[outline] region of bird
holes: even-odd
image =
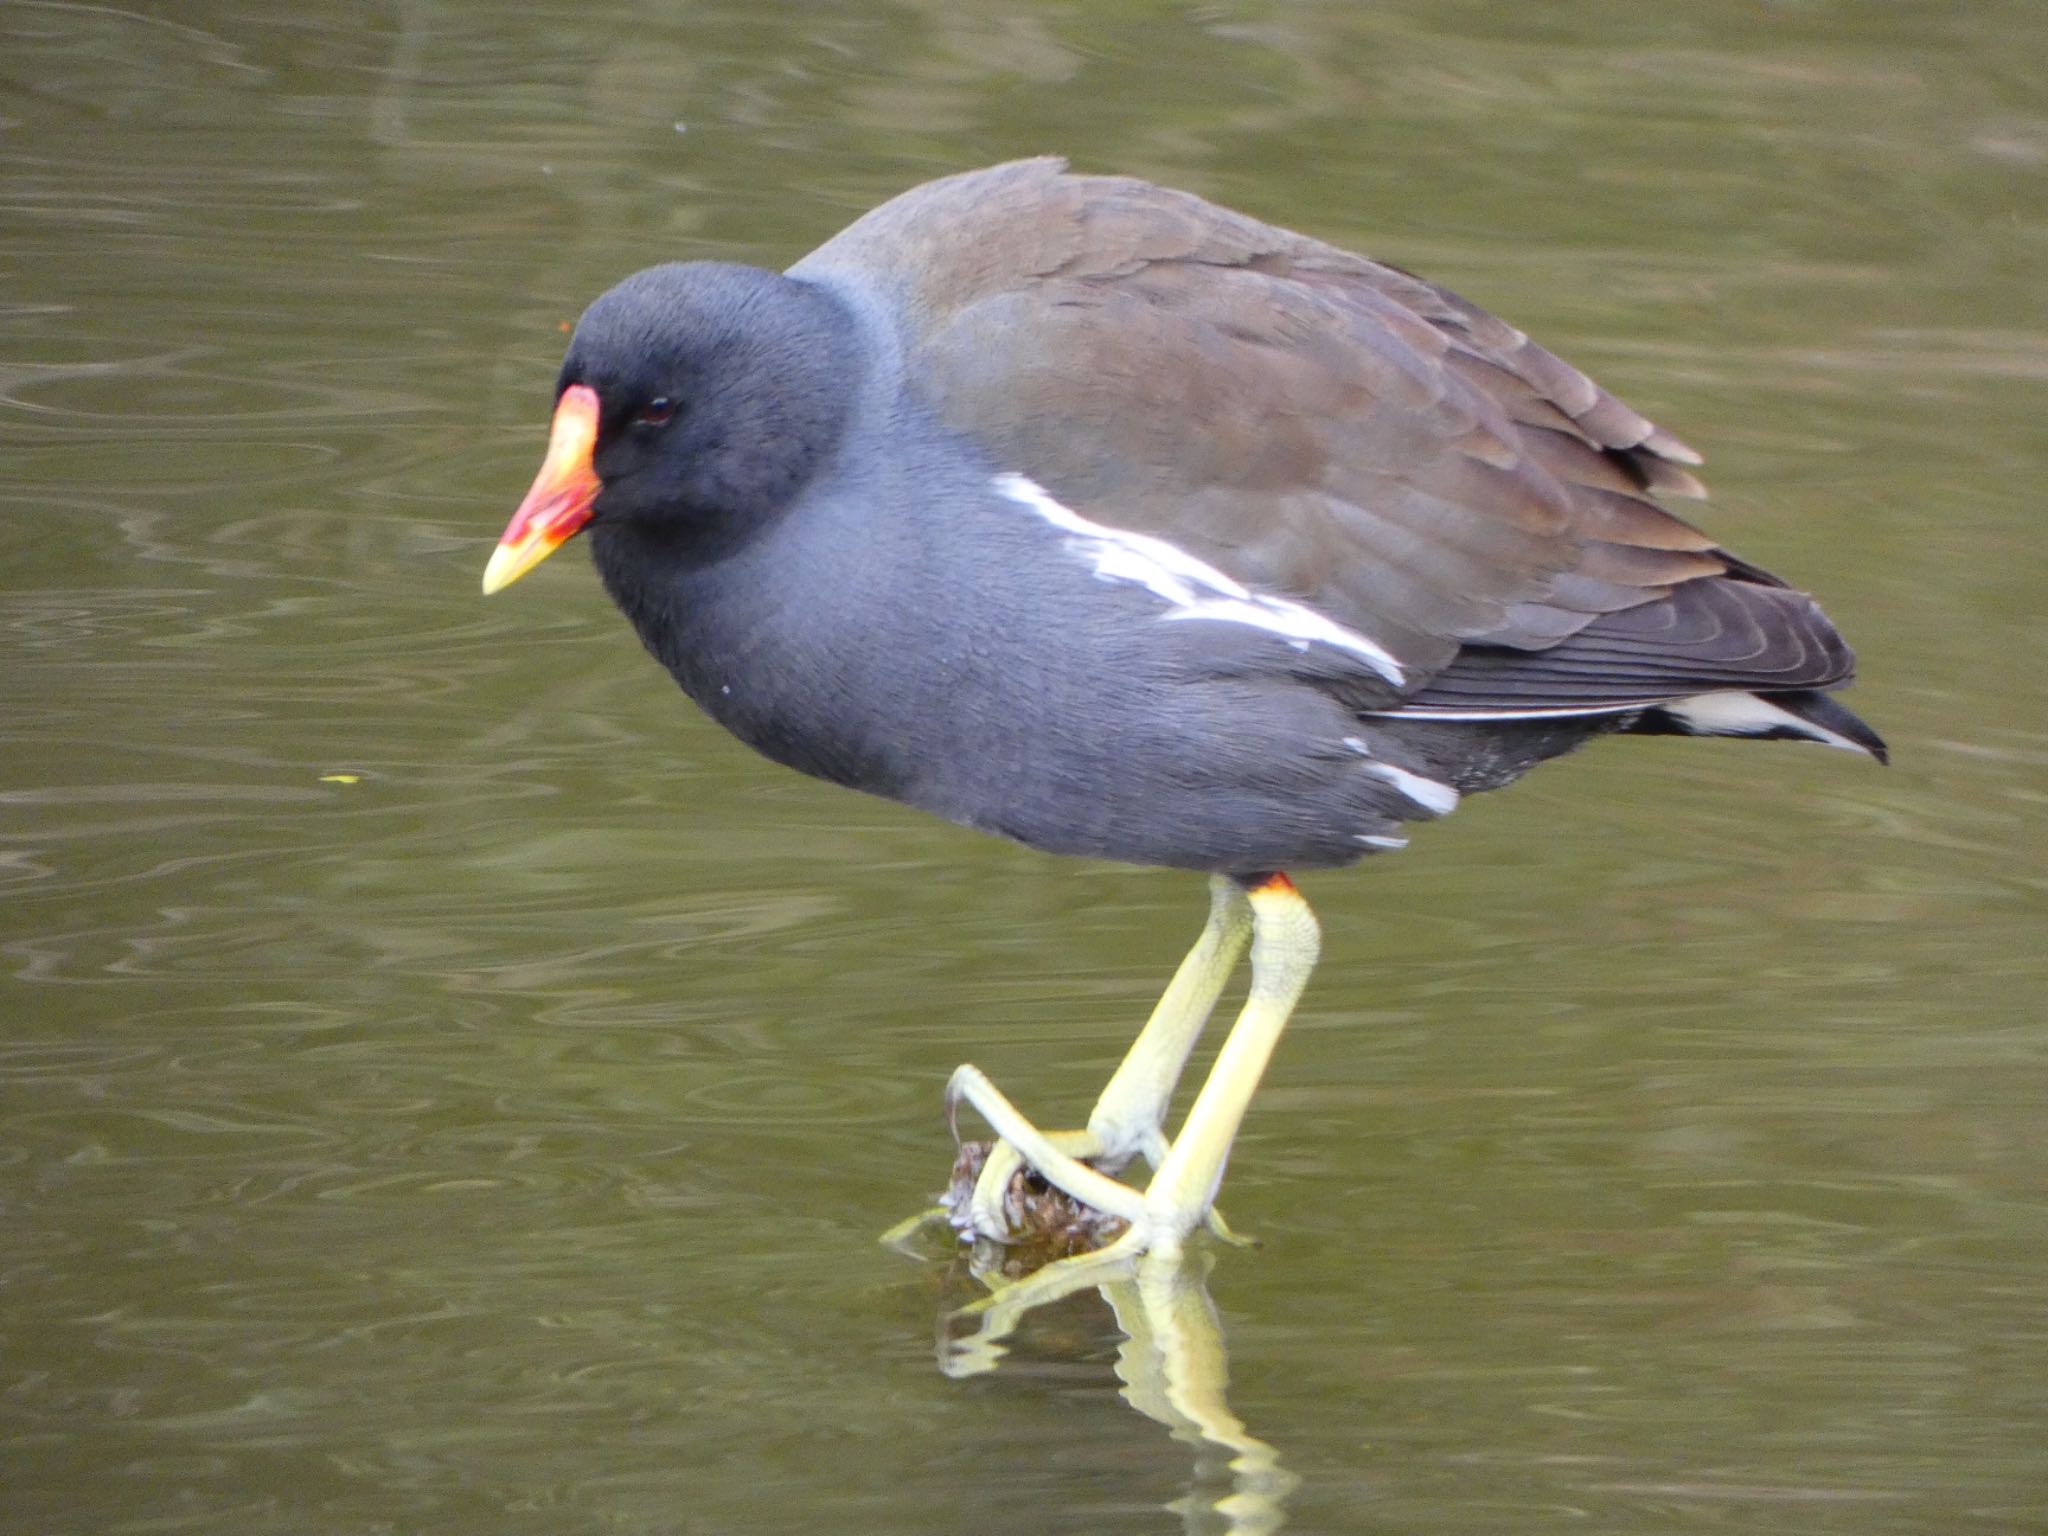
[[[705,714],[770,760],[1045,852],[1207,874],[1209,918],[1081,1128],[1043,1130],[973,1065],[952,1074],[945,1103],[974,1109],[998,1136],[957,1219],[963,1236],[1008,1240],[1003,1192],[1025,1170],[1111,1222],[1124,1252],[1171,1255],[1207,1224],[1241,1122],[1321,951],[1320,924],[1291,876],[1402,849],[1408,831],[1602,735],[1724,736],[1816,742],[1886,761],[1885,742],[1833,695],[1854,673],[1854,655],[1812,597],[1727,550],[1665,503],[1703,496],[1698,454],[1501,319],[1423,277],[1170,188],[1037,157],[929,181],[883,202],[783,272],[717,261],[667,262],[628,276],[587,307],[565,351],[543,465],[488,561],[483,591],[497,593],[580,533],[604,588],[652,655]],[[1165,1120],[1194,1045],[1247,950],[1249,990],[1177,1132]]]

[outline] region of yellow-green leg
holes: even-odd
[[[1025,1163],[1050,1176],[1043,1153],[1049,1148],[1068,1159],[1084,1159],[1113,1174],[1139,1154],[1156,1170],[1170,1149],[1163,1123],[1185,1064],[1252,932],[1252,910],[1242,886],[1233,879],[1212,876],[1210,913],[1202,935],[1180,965],[1141,1032],[1097,1100],[1084,1131],[1033,1132],[1020,1143],[997,1127],[1000,1139],[991,1149],[971,1196],[970,1219],[974,1231],[993,1238],[1004,1235],[1003,1198],[1015,1171]],[[1001,1097],[974,1068],[962,1067],[948,1088],[949,1110],[963,1097],[982,1110],[980,1096]],[[1116,1215],[1122,1210],[1085,1196],[1055,1179],[1068,1192]],[[1005,1099],[1001,1108],[1021,1120]]]
[[[1205,1217],[1221,1184],[1228,1156],[1251,1100],[1319,956],[1320,930],[1312,911],[1288,878],[1276,873],[1246,891],[1253,915],[1251,946],[1252,978],[1248,997],[1165,1160],[1146,1188],[1144,1200],[1150,1251],[1171,1250]]]
[[[1086,1128],[1099,1147],[1094,1156],[1113,1173],[1136,1152],[1156,1167],[1167,1151],[1163,1122],[1189,1055],[1252,934],[1253,911],[1243,887],[1233,879],[1212,876],[1210,913],[1202,935],[1179,967],[1148,1020],[1092,1109]]]
[[[1075,1199],[1128,1220],[1132,1228],[1107,1251],[1172,1250],[1208,1216],[1242,1118],[1319,954],[1319,929],[1311,910],[1286,876],[1272,875],[1247,885],[1218,879],[1209,924],[1098,1104],[1087,1131],[1048,1135],[1032,1126],[979,1070],[963,1066],[948,1086],[949,1109],[965,1099],[1028,1164]],[[1188,1053],[1249,935],[1253,975],[1249,995],[1180,1132],[1169,1146],[1159,1124]],[[1078,1160],[1092,1155],[1115,1158],[1157,1151],[1156,1171],[1141,1195]],[[1011,1158],[993,1185],[986,1166],[974,1192],[972,1214],[977,1230],[1001,1235],[1001,1195],[1018,1163]],[[1120,1144],[1108,1146],[1097,1124],[1116,1132]]]

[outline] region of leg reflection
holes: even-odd
[[[1172,1505],[1190,1532],[1269,1533],[1285,1524],[1284,1502],[1299,1481],[1281,1465],[1275,1449],[1249,1432],[1227,1403],[1227,1352],[1218,1316],[1204,1281],[1214,1255],[1200,1248],[1144,1251],[1116,1242],[1106,1248],[1057,1260],[1017,1280],[999,1274],[999,1254],[974,1272],[991,1293],[943,1319],[939,1362],[948,1375],[962,1378],[995,1370],[1008,1340],[1031,1312],[1094,1286],[1109,1304],[1125,1337],[1116,1366],[1127,1402],[1199,1452],[1189,1495]]]

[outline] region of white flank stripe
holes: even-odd
[[[1801,718],[1759,695],[1731,690],[1704,694],[1662,705],[1665,712],[1691,732],[1704,735],[1754,735],[1776,730],[1790,731],[1806,739],[1864,754],[1863,746],[1835,732]]]
[[[1139,584],[1171,605],[1164,618],[1176,620],[1209,620],[1247,625],[1279,636],[1300,647],[1318,641],[1357,656],[1387,681],[1398,686],[1406,680],[1401,664],[1381,646],[1302,604],[1253,591],[1222,572],[1162,539],[1091,522],[1059,502],[1026,476],[1004,472],[991,482],[998,494],[1028,508],[1073,537],[1069,547],[1092,563],[1098,578]]]
[[[1592,717],[1631,712],[1661,705],[1667,701],[1653,698],[1617,704],[1515,708],[1509,707],[1499,708],[1414,705],[1385,710],[1361,711],[1376,717],[1410,718],[1455,721],[1494,721],[1520,719]]]
[[[1453,787],[1383,762],[1375,761],[1365,765],[1365,771],[1386,781],[1413,803],[1437,815],[1449,814],[1460,802],[1460,793]]]
[[[1354,834],[1353,840],[1363,845],[1386,850],[1399,850],[1408,847],[1408,839],[1401,837],[1370,834]]]

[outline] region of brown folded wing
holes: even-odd
[[[1823,687],[1848,675],[1848,654],[1813,604],[1718,550],[1707,536],[1657,505],[1651,494],[1700,495],[1693,452],[1504,322],[1418,277],[1135,179],[1068,176],[1059,161],[1039,159],[932,183],[879,208],[793,269],[884,286],[908,322],[909,342],[937,413],[1088,520],[1166,539],[1251,587],[1307,604],[1381,645],[1407,669],[1407,702],[1464,709],[1609,708],[1720,687]]]

